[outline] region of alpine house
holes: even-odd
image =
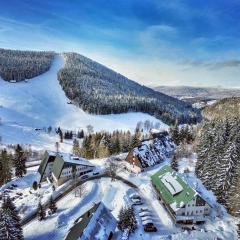
[[[209,204],[190,186],[168,165],[167,164],[151,177],[152,183],[156,190],[158,194],[159,199],[163,205],[168,211],[170,215],[173,219],[175,223],[188,224],[198,223],[202,223],[206,221],[206,216],[209,215],[211,208]]]
[[[38,172],[40,175],[41,182],[42,181],[49,179],[51,181],[53,180],[54,183],[57,187],[73,177],[73,173],[76,177],[79,177],[85,174],[89,173],[93,171],[94,167],[88,160],[71,155],[73,154],[62,153],[58,153],[49,151],[45,151],[44,157],[39,167]]]
[[[157,138],[147,140],[143,140],[140,144],[132,149],[128,154],[126,158],[126,168],[131,172],[133,172],[138,173],[143,171],[148,168],[160,163],[167,159],[175,148],[175,145],[170,137],[167,132],[165,132],[160,134]]]

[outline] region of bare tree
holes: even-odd
[[[90,134],[94,132],[93,127],[93,126],[89,124],[89,125],[86,126],[88,134]]]
[[[120,169],[120,165],[115,161],[113,159],[109,159],[107,163],[106,164],[106,170],[107,174],[111,177],[111,181],[114,181],[117,175],[118,170]]]
[[[86,192],[86,184],[84,183],[80,185],[75,188],[75,197],[80,197],[81,198]]]

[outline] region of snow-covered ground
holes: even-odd
[[[56,141],[56,136],[47,134],[41,131],[35,131],[35,128],[41,128],[51,126],[54,128],[60,126],[64,129],[78,130],[82,128],[85,129],[87,125],[91,124],[95,131],[105,130],[112,131],[117,129],[122,130],[134,130],[138,121],[144,121],[149,120],[154,123],[160,122],[162,128],[168,127],[157,119],[145,113],[130,113],[103,115],[91,115],[71,104],[69,102],[57,79],[57,71],[64,66],[64,58],[58,54],[54,59],[51,69],[47,72],[26,82],[12,83],[7,82],[0,79],[0,116],[1,120],[0,129],[0,134],[3,143],[7,144],[16,143],[31,144],[34,146],[42,148],[53,148]]]
[[[194,187],[210,202],[213,207],[213,212],[206,223],[198,227],[193,231],[189,231],[183,230],[180,226],[176,226],[166,210],[159,201],[151,184],[150,176],[160,169],[163,165],[168,163],[170,159],[165,162],[152,167],[147,171],[139,174],[130,173],[122,168],[117,174],[136,185],[137,189],[132,188],[121,181],[117,180],[112,182],[110,178],[103,177],[97,180],[90,180],[85,183],[86,191],[82,197],[75,197],[74,190],[62,198],[57,202],[58,212],[51,216],[47,216],[46,220],[39,222],[36,218],[24,226],[24,235],[26,240],[59,239],[63,239],[69,229],[77,218],[95,203],[102,200],[110,210],[116,219],[121,207],[131,203],[130,194],[136,192],[141,196],[144,206],[148,208],[152,215],[152,219],[158,230],[156,233],[148,233],[144,232],[141,220],[138,213],[139,209],[138,205],[134,207],[138,224],[136,231],[130,235],[130,240],[141,239],[152,240],[163,239],[171,239],[175,240],[188,239],[210,239],[208,240],[220,239],[237,240],[236,231],[236,226],[234,223],[234,218],[227,214],[225,209],[217,203],[213,194],[205,189],[201,183],[196,177],[193,172],[194,166],[190,168],[190,173],[182,175],[189,184]],[[10,191],[10,196],[15,197],[17,192],[21,192],[23,198],[17,198],[14,201],[18,208],[25,204],[26,208],[25,211],[21,212],[21,216],[25,216],[37,207],[39,197],[36,194],[31,188],[32,181],[35,179],[37,167],[30,167],[26,176],[20,179],[16,179],[1,188],[0,192],[13,184],[17,184],[19,186]],[[42,196],[40,201],[45,202],[53,192],[50,184],[44,183],[39,193]],[[98,166],[99,171],[103,170],[108,159],[95,159],[90,161]],[[189,165],[187,158],[183,160],[181,171],[183,173],[184,167]],[[63,190],[68,186],[63,185],[55,190],[54,194]],[[121,231],[116,231],[115,238],[121,240]],[[118,156],[123,160],[126,153]],[[190,158],[190,166],[193,160]]]
[[[68,231],[73,225],[75,220],[79,217],[96,203],[102,200],[106,206],[110,209],[116,219],[120,209],[120,208],[126,204],[124,199],[127,191],[129,191],[130,187],[123,183],[119,181],[111,182],[110,178],[102,178],[98,180],[91,180],[85,183],[86,187],[86,193],[81,197],[75,197],[74,191],[70,193],[60,200],[57,204],[58,209],[57,214],[47,217],[44,221],[40,222],[41,226],[39,229],[39,221],[36,219],[32,221],[24,227],[24,235],[25,239],[30,240],[43,240],[48,239],[55,240],[64,239]]]

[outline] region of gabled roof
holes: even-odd
[[[49,162],[53,162],[55,159],[57,153],[52,151],[45,151],[44,156],[43,154],[43,158],[38,169],[39,174],[40,173],[42,179],[42,177],[45,171],[46,167]]]
[[[86,166],[93,167],[95,166],[88,161],[88,160],[81,158],[74,157],[73,155],[65,153],[58,153],[56,157],[54,162],[52,172],[57,180],[60,177],[62,170],[66,164],[71,165],[81,165]]]
[[[75,240],[79,239],[84,240],[103,240],[108,239],[108,235],[110,232],[114,232],[115,228],[116,228],[117,222],[116,220],[110,212],[102,202],[99,203],[94,205],[91,209],[86,212],[79,218],[77,223],[71,228],[65,239],[68,240]]]
[[[166,158],[168,153],[172,151],[175,147],[175,146],[171,138],[167,135],[161,135],[161,137],[156,138],[148,140],[142,141],[141,144],[133,149],[133,156],[139,157],[138,158],[143,168],[151,166],[153,166],[157,163],[161,162],[162,161]]]
[[[175,212],[180,208],[184,206],[190,201],[197,195],[197,192],[182,179],[169,165],[166,165],[160,169],[157,173],[152,176],[151,177],[153,183],[157,189],[161,196],[161,197],[166,204]]]

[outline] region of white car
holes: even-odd
[[[151,216],[151,213],[147,211],[146,211],[139,213],[139,215],[140,217]]]
[[[144,225],[153,224],[153,221],[149,219],[148,220],[142,221],[143,226]]]
[[[139,199],[137,198],[132,198],[131,200],[133,205],[140,205],[144,203]]]
[[[142,219],[140,220],[144,221],[148,220],[152,220],[150,216],[145,216],[140,218]]]

